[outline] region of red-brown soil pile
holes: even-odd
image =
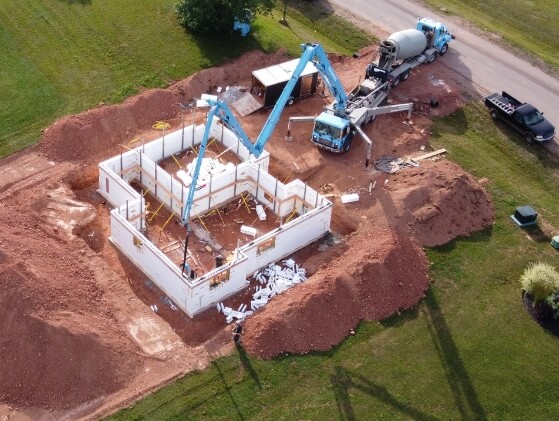
[[[250,83],[251,71],[263,67],[283,61],[286,57],[283,52],[267,55],[259,51],[252,51],[223,66],[204,70],[165,89],[153,89],[128,99],[122,104],[99,107],[80,114],[67,116],[58,120],[44,131],[40,147],[41,151],[51,159],[59,161],[89,162],[95,163],[114,154],[114,149],[124,140],[129,140],[141,131],[149,130],[156,121],[170,119],[180,116],[179,103],[188,104],[195,98],[200,98],[201,94],[215,91],[218,86],[246,86]]]
[[[135,372],[138,356],[133,347],[118,339],[123,333],[118,327],[100,288],[76,244],[65,244],[56,234],[44,232],[38,216],[22,215],[12,209],[0,208],[0,229],[2,236],[0,243],[0,318],[2,325],[0,332],[0,401],[16,406],[49,408],[57,410],[75,407],[96,398],[108,395],[122,388]]]
[[[341,256],[329,265],[325,264],[304,284],[288,291],[274,299],[271,303],[246,321],[243,343],[249,353],[264,358],[270,358],[284,352],[297,353],[328,350],[345,338],[361,319],[380,320],[402,309],[415,305],[428,286],[428,265],[424,252],[406,234],[388,229],[374,229],[370,223],[363,223],[345,244]]]

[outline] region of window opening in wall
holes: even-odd
[[[272,237],[258,245],[257,251],[257,255],[259,255],[266,251],[274,248],[275,247],[275,243],[276,237]]]
[[[209,285],[210,289],[212,289],[222,284],[223,283],[228,281],[230,277],[230,271],[228,268],[227,270],[209,279]]]

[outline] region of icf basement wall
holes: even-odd
[[[192,216],[229,202],[242,193],[250,193],[271,212],[285,219],[297,210],[299,216],[235,251],[235,258],[230,262],[192,280],[184,276],[176,265],[141,233],[144,227],[145,199],[128,184],[131,180],[136,179],[171,210],[180,215],[188,186],[184,186],[159,167],[155,162],[181,151],[182,146],[189,147],[200,142],[204,126],[190,127],[178,131],[105,161],[99,165],[100,193],[116,207],[111,212],[111,241],[152,280],[174,303],[191,317],[247,286],[246,279],[256,270],[290,255],[300,248],[319,238],[329,230],[333,204],[297,179],[285,185],[267,173],[269,162],[269,154],[265,152],[256,160],[228,129],[214,122],[211,129],[212,136],[223,142],[225,146],[248,160],[235,167],[235,170],[224,172],[204,181],[203,187],[196,191]]]
[[[182,151],[197,146],[201,143],[205,128],[205,124],[196,126],[189,126],[182,129],[177,130],[148,143],[137,147],[136,150],[141,150],[143,154],[153,161],[158,162]],[[243,144],[238,139],[234,133],[220,123],[220,119],[214,118],[210,131],[210,138],[214,138],[218,142],[223,144],[226,149],[229,149],[239,157],[241,161],[245,162],[255,158]],[[257,161],[259,161],[269,154],[264,152]]]
[[[240,250],[248,259],[245,268],[247,276],[251,276],[255,271],[271,263],[292,255],[294,252],[320,238],[329,231],[331,218],[332,205],[329,201],[321,207],[313,210],[306,214],[258,238],[254,241],[242,247]],[[260,253],[257,251],[260,245],[271,239],[275,237],[275,246]]]
[[[111,211],[111,241],[152,280],[173,302],[191,317],[246,287],[246,279],[259,269],[271,263],[289,256],[299,249],[329,232],[332,204],[329,202],[255,240],[235,252],[236,258],[231,262],[219,268],[214,269],[194,280],[185,278],[178,267],[172,262],[133,225],[125,219],[125,206]],[[229,278],[215,287],[210,288],[210,280],[229,270]],[[260,252],[258,247],[272,238],[276,239],[274,247]],[[140,205],[140,200],[130,206],[129,212],[138,212]],[[137,206],[136,211],[132,210],[132,206]]]
[[[117,174],[105,161],[99,165],[99,193],[103,196],[114,206],[118,206],[124,203],[140,199],[140,195],[129,185],[127,180],[120,177]]]
[[[169,296],[175,304],[191,316],[195,313],[189,312],[187,304],[191,288],[189,288],[182,276],[180,271],[176,265],[172,264],[164,254],[122,217],[116,209],[111,212],[111,235],[110,240],[134,263]]]

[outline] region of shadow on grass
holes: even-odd
[[[493,225],[483,230],[474,233],[468,237],[458,237],[441,246],[432,247],[429,249],[435,251],[438,253],[449,253],[453,251],[456,247],[458,242],[462,241],[470,243],[487,243],[491,240],[493,233]]]
[[[539,226],[536,225],[534,226],[524,228],[524,230],[527,236],[533,241],[539,243],[550,243],[551,241],[551,236],[550,236],[543,231]]]
[[[424,300],[425,306],[421,308],[425,315],[429,331],[431,335],[434,346],[438,354],[446,375],[448,383],[454,396],[457,408],[463,420],[485,420],[487,419],[483,408],[480,403],[467,371],[460,356],[459,351],[455,344],[450,330],[446,322],[432,289],[429,289]]]
[[[71,4],[90,5],[92,2],[92,0],[59,0],[60,2],[70,4]]]
[[[356,419],[351,402],[349,392],[352,389],[358,390],[378,399],[413,420],[425,421],[438,420],[438,418],[426,414],[395,398],[385,387],[372,382],[360,374],[351,373],[339,365],[334,368],[334,374],[330,377],[339,414],[339,419],[351,421]]]
[[[231,392],[231,387],[227,385],[227,384],[218,363],[214,360],[212,363],[218,374],[220,379],[223,384],[225,391],[229,397],[233,406],[234,406],[238,416],[238,419],[243,420],[245,419],[239,408],[239,407],[236,401]]]
[[[538,325],[546,331],[546,333],[556,338],[559,338],[559,320],[552,317],[546,317],[542,318],[538,317],[537,305],[535,305],[530,295],[528,294],[522,294],[522,300],[525,308],[528,313]]]
[[[553,141],[545,143],[540,143],[536,142],[532,143],[528,143],[521,134],[505,122],[501,120],[492,120],[495,126],[504,136],[517,145],[525,150],[529,154],[537,158],[542,165],[550,169],[559,169],[559,156],[557,156],[557,152],[553,150]]]
[[[259,390],[262,390],[261,382],[248,357],[245,350],[237,342],[235,345],[237,350],[242,367],[247,371],[255,383]]]
[[[200,35],[189,33],[193,41],[197,46],[203,55],[205,60],[201,65],[206,68],[217,66],[227,61],[240,56],[245,53],[252,50],[264,50],[263,46],[257,40],[252,33],[244,37],[235,32],[224,34]]]
[[[397,327],[404,325],[407,322],[416,319],[419,313],[418,306],[417,306],[404,310],[400,315],[395,315],[381,321],[380,322],[381,325],[386,328]]]

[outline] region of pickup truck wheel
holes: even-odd
[[[499,115],[497,111],[495,110],[491,110],[490,113],[491,117],[495,120],[499,118]]]
[[[409,78],[410,74],[410,71],[405,71],[400,77],[401,81],[405,81]]]
[[[400,76],[396,76],[393,80],[391,84],[392,87],[396,87],[400,82]]]
[[[532,134],[528,133],[527,133],[523,136],[525,137],[525,141],[529,144],[533,143],[535,140],[534,136]]]
[[[440,53],[439,53],[442,57],[448,50],[448,44],[444,43],[442,47],[441,46]]]
[[[287,101],[287,105],[289,106],[293,105],[294,101],[294,100],[295,99],[291,98]]]

